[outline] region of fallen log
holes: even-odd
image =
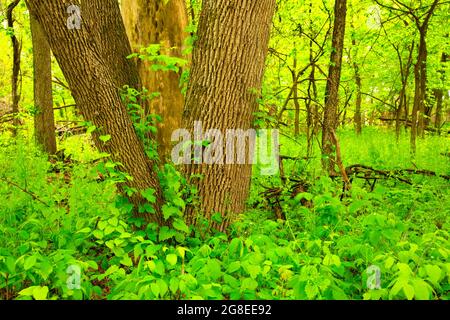
[[[426,131],[434,133],[446,133],[450,134],[450,130],[445,131],[437,129],[438,128],[432,127],[426,127],[425,130]],[[408,127],[411,127],[412,125],[412,121],[410,120],[402,119],[398,120],[403,123]],[[385,122],[395,122],[396,120],[396,119],[380,117],[379,120]]]
[[[432,171],[423,169],[404,169],[388,170],[384,170],[376,169],[366,165],[358,164],[347,166],[346,171],[349,176],[352,175],[364,174],[364,179],[375,179],[373,174],[378,175],[378,179],[385,178],[393,178],[406,183],[411,184],[409,180],[405,179],[405,175],[420,175],[432,177],[438,177],[450,181],[450,176],[446,175],[438,174]]]

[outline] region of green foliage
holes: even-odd
[[[172,165],[166,165],[159,173],[166,200],[163,210],[165,220],[173,222],[169,226],[145,225],[142,220],[131,218],[126,200],[115,194],[115,176],[99,180],[100,169],[89,161],[53,165],[23,136],[13,142],[3,134],[1,140],[0,166],[4,168],[0,183],[0,210],[0,293],[3,299],[340,299],[448,299],[450,272],[450,248],[448,212],[450,198],[438,178],[419,179],[413,187],[398,184],[388,188],[381,182],[372,193],[362,184],[355,184],[351,196],[343,201],[339,200],[340,186],[328,178],[322,178],[311,184],[308,191],[293,198],[287,194],[283,206],[287,221],[276,221],[254,192],[251,201],[260,208],[248,212],[233,224],[229,235],[208,231],[208,221],[204,221],[205,230],[190,227],[184,222],[183,212],[187,203],[194,201],[196,191],[188,187],[184,178]],[[374,265],[380,269],[380,289],[368,289],[368,268]],[[68,286],[72,273],[68,272],[71,265],[80,268],[79,289]],[[155,201],[152,189],[140,192],[149,203]],[[313,207],[302,206],[302,200],[312,201]],[[13,182],[28,192],[14,187],[5,181]],[[384,152],[379,145],[378,152]]]

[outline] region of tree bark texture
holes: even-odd
[[[250,1],[234,0],[204,0],[199,22],[198,37],[193,54],[193,62],[183,117],[185,127],[192,131],[195,121],[202,121],[204,131],[208,129],[216,129],[225,134],[227,129],[241,129],[245,131],[252,128],[263,77],[271,25],[275,4],[275,0],[254,0]],[[234,164],[198,165],[194,164],[186,166],[185,171],[191,182],[198,187],[201,203],[198,211],[191,207],[187,208],[187,218],[191,224],[196,223],[197,212],[207,218],[216,213],[221,213],[225,222],[212,225],[219,230],[225,230],[234,214],[242,213],[245,209],[245,203],[248,196],[252,171],[252,164]],[[200,180],[193,175],[202,175]]]
[[[332,45],[332,51],[326,88],[325,99],[325,105],[322,132],[322,143],[323,165],[330,175],[334,175],[336,174],[333,148],[335,147],[333,143],[332,133],[336,131],[338,124],[338,114],[339,92],[344,44],[346,24],[347,6],[347,0],[335,0],[335,15]]]
[[[119,7],[117,1],[106,1],[93,12],[88,13],[88,17],[94,17],[82,21],[80,29],[69,29],[67,25],[67,3],[63,0],[29,0],[28,4],[31,11],[35,16],[46,34],[51,48],[67,80],[77,105],[86,120],[91,122],[99,129],[94,132],[94,140],[97,146],[101,151],[109,153],[114,161],[123,164],[119,169],[131,175],[133,179],[126,182],[126,186],[140,190],[146,190],[150,188],[155,190],[156,203],[152,206],[156,214],[145,214],[146,219],[161,223],[160,206],[162,202],[162,194],[154,168],[155,164],[146,157],[143,146],[137,135],[120,95],[119,79],[124,72],[118,71],[124,65],[118,65],[112,70],[111,54],[105,56],[104,39],[101,38],[92,23],[104,24],[109,14],[120,18]],[[120,35],[111,33],[109,41],[115,45],[117,52],[126,52],[127,39]],[[130,198],[134,205],[142,204],[142,197],[136,195]],[[110,135],[112,139],[103,143],[98,137],[102,135]],[[118,25],[111,25],[112,29]]]
[[[177,57],[181,58],[185,39],[188,35],[185,31],[188,24],[187,8],[184,0],[130,0],[122,2],[122,8],[126,29],[134,51],[138,52],[142,47],[146,47],[152,44],[161,44],[161,54]],[[177,73],[173,71],[151,71],[152,62],[146,61],[138,61],[138,68],[142,83],[150,92],[159,92],[160,96],[155,98],[150,104],[150,113],[161,115],[163,122],[159,124],[157,137],[160,156],[163,161],[170,153],[172,144],[171,139],[172,132],[181,127],[184,99],[180,87],[181,70]]]

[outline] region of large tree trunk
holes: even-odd
[[[188,22],[186,5],[184,0],[130,0],[122,2],[122,10],[128,35],[134,50],[138,52],[143,47],[153,44],[162,44],[162,54],[178,57],[182,57],[182,50],[185,38],[189,35],[185,32]],[[174,130],[181,127],[184,99],[180,87],[180,79],[181,71],[177,73],[173,71],[151,71],[151,61],[138,61],[138,67],[143,86],[153,92],[159,92],[160,96],[155,98],[150,104],[150,113],[161,115],[163,122],[158,127],[157,137],[159,145],[159,152],[163,162],[166,156],[170,156],[171,144],[171,136]]]
[[[118,65],[112,70],[111,55],[105,55],[104,41],[95,30],[93,23],[104,24],[109,15],[120,16],[120,11],[117,1],[105,1],[102,6],[87,14],[96,18],[83,20],[82,24],[80,29],[69,29],[67,25],[67,6],[64,0],[28,0],[30,11],[34,14],[47,36],[48,41],[55,56],[67,80],[73,96],[82,114],[87,121],[91,121],[98,129],[94,134],[94,140],[97,146],[101,151],[109,153],[114,161],[123,164],[119,169],[129,174],[133,179],[126,182],[127,186],[142,191],[150,188],[155,190],[156,201],[152,208],[156,214],[144,214],[148,220],[154,220],[161,223],[160,206],[162,202],[162,193],[154,171],[155,164],[149,160],[144,151],[143,145],[137,136],[125,106],[121,98],[117,80],[122,72],[117,71],[124,65]],[[127,45],[127,37],[111,32],[109,41],[114,44],[117,52],[122,52]],[[130,200],[136,205],[142,204],[143,199],[136,193]],[[105,143],[98,138],[102,135],[110,135],[111,139]],[[110,25],[113,30],[118,25]]]
[[[267,51],[270,31],[275,4],[274,0],[233,1],[225,0],[204,0],[198,31],[198,38],[193,54],[193,63],[184,112],[184,127],[192,131],[196,121],[202,121],[204,131],[214,128],[225,134],[228,129],[241,129],[245,131],[253,127],[254,114],[257,110]],[[198,187],[201,203],[198,212],[192,206],[187,209],[187,218],[191,224],[196,223],[197,212],[207,218],[216,213],[221,213],[225,221],[220,224],[212,223],[214,227],[222,231],[227,228],[233,214],[239,214],[245,210],[245,202],[248,196],[252,171],[252,166],[247,160],[245,164],[224,164],[206,165],[194,164],[186,166],[186,173],[192,183]],[[227,157],[233,157],[235,154],[227,154],[225,146],[222,150]],[[254,151],[249,149],[247,155]],[[203,175],[200,180],[197,175]]]
[[[335,164],[333,147],[334,145],[332,137],[338,126],[338,116],[339,90],[341,74],[342,59],[343,53],[345,34],[347,7],[347,0],[335,0],[335,17],[332,44],[332,50],[326,89],[324,115],[322,131],[322,143],[323,163],[324,169],[327,169],[330,175],[335,175]]]
[[[46,38],[45,34],[36,18],[31,13],[30,18],[30,27],[32,36],[33,54],[34,78],[34,100],[35,110],[34,123],[36,142],[49,154],[56,154],[56,143],[54,117],[53,105],[52,84],[51,50]]]
[[[126,57],[131,54],[131,49],[130,42],[127,37],[127,34],[122,16],[116,13],[121,11],[117,0],[81,0],[81,6],[82,16],[84,23],[89,25],[90,32],[99,42],[99,47],[101,50],[101,54],[109,65],[109,69],[114,70],[113,76],[117,87],[121,88],[126,85],[136,89],[141,89],[141,81],[140,76],[136,68],[136,64],[133,60]],[[98,13],[104,10],[110,10],[116,14],[105,14],[102,19],[98,19]],[[113,39],[122,39],[119,46]]]

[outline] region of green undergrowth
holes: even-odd
[[[0,299],[333,299],[449,299],[450,253],[449,225],[450,198],[448,181],[435,177],[413,176],[411,185],[394,180],[378,181],[373,190],[362,180],[355,181],[351,192],[342,198],[342,183],[320,176],[320,159],[286,163],[286,175],[308,181],[308,189],[294,195],[287,189],[282,191],[280,206],[286,217],[285,221],[277,220],[267,199],[261,193],[264,185],[284,187],[279,178],[255,176],[248,211],[234,223],[228,236],[210,229],[206,220],[195,228],[186,226],[180,217],[185,204],[185,181],[172,166],[166,166],[160,173],[167,202],[162,212],[177,221],[172,228],[146,225],[140,220],[131,218],[127,204],[116,194],[115,179],[102,171],[100,155],[94,152],[88,142],[80,143],[83,137],[70,138],[62,143],[66,156],[71,155],[72,161],[55,160],[51,162],[33,146],[33,142],[21,135],[12,140],[4,134],[0,136]],[[345,164],[361,163],[383,169],[411,168],[411,163],[404,136],[399,148],[391,132],[369,129],[360,139],[345,130],[340,134]],[[449,148],[446,138],[430,137],[422,141],[414,165],[448,175],[450,171],[450,164],[437,155]],[[282,145],[288,149],[290,141],[284,141]],[[150,202],[153,195],[149,191],[147,197]]]

